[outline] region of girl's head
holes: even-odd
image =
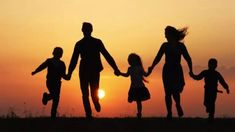
[[[131,53],[128,57],[128,62],[130,66],[142,66],[142,62],[140,56],[134,53]]]
[[[187,29],[188,29],[187,27],[180,29],[176,29],[176,28],[171,26],[167,26],[165,29],[165,36],[168,42],[169,41],[178,41],[176,42],[183,40],[184,38],[187,34]]]
[[[63,49],[60,47],[55,47],[53,51],[53,56],[56,58],[61,58],[63,54]]]

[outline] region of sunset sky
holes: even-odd
[[[168,24],[179,28],[188,27],[189,34],[185,38],[184,42],[191,56],[193,63],[193,68],[196,74],[207,68],[207,63],[209,58],[214,57],[218,59],[218,70],[224,77],[230,87],[231,92],[228,96],[220,84],[218,88],[225,92],[218,95],[216,106],[216,117],[235,117],[235,81],[235,63],[234,59],[235,55],[235,13],[235,0],[121,0],[114,1],[110,0],[68,0],[64,1],[54,0],[0,0],[0,23],[1,27],[0,38],[0,116],[4,116],[12,110],[18,115],[23,117],[28,116],[48,116],[50,113],[51,103],[44,107],[41,102],[42,93],[47,91],[45,83],[46,70],[31,77],[31,72],[49,57],[52,57],[52,51],[54,47],[58,46],[63,48],[64,52],[62,59],[68,67],[75,43],[83,37],[81,27],[83,22],[92,22],[94,30],[92,36],[101,39],[107,49],[113,57],[121,71],[126,72],[128,65],[127,58],[130,53],[134,52],[140,55],[146,70],[151,64],[161,45],[165,41],[164,29]],[[102,110],[100,114],[94,111],[94,115],[100,117],[131,117],[136,115],[136,103],[127,103],[127,96],[130,84],[130,78],[118,77],[113,74],[113,70],[102,57],[104,68],[101,74],[100,88],[106,91],[106,96],[101,100]],[[182,60],[186,83],[182,96],[182,104],[186,117],[207,117],[203,104],[203,80],[199,81],[195,81],[188,76],[189,71],[183,58]],[[70,81],[63,80],[59,108],[59,114],[64,116],[83,117],[84,113],[78,75],[78,66],[72,76]],[[164,94],[161,76],[164,56],[159,65],[156,66],[153,72],[147,79],[150,82],[146,85],[151,93],[151,99],[143,103],[143,117],[149,117],[153,116],[162,117],[166,116],[166,110],[164,100]],[[173,105],[173,114],[176,115],[174,104]]]

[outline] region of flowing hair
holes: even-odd
[[[188,27],[185,27],[180,29],[176,29],[176,28],[171,26],[167,26],[165,29],[166,36],[176,39],[178,41],[182,41],[188,33]]]
[[[135,54],[136,53],[131,53],[128,57],[128,63],[132,66],[140,66],[142,71],[145,72],[144,68],[143,67],[142,61],[139,55]],[[142,80],[145,82],[149,82],[143,77],[142,75]]]

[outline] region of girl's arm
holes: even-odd
[[[124,77],[128,77],[130,75],[129,71],[129,67],[128,70],[126,73],[120,72],[120,75]]]

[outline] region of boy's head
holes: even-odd
[[[215,58],[211,58],[208,62],[208,68],[214,70],[216,69],[217,65],[217,60]]]
[[[60,47],[55,47],[53,51],[53,56],[56,58],[61,58],[63,54],[63,49]]]

